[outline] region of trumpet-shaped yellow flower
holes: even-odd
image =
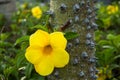
[[[118,10],[118,6],[116,5],[117,6],[109,5],[107,8],[108,15],[109,14],[116,13]]]
[[[48,75],[52,73],[54,69],[54,67],[59,68],[63,67],[68,64],[69,60],[69,55],[65,50],[67,42],[67,41],[64,36],[62,32],[54,32],[50,34],[49,34],[46,32],[41,30],[37,30],[35,33],[30,36],[30,45],[27,49],[25,55],[26,59],[33,64],[34,64],[34,65],[36,72],[43,76],[44,76]]]
[[[31,11],[33,16],[38,19],[41,18],[42,14],[42,11],[39,6],[35,6],[37,7],[33,7]]]

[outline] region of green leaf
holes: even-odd
[[[21,45],[21,50],[24,50],[28,47],[29,43],[30,42],[23,42]]]
[[[116,36],[115,37],[113,41],[113,43],[118,49],[120,46],[120,35],[118,35]]]
[[[104,34],[102,31],[98,30],[96,31],[95,32],[95,40],[96,42],[100,41],[102,37]]]
[[[31,28],[32,29],[40,29],[45,31],[48,32],[48,31],[47,27],[41,25],[37,25]]]
[[[36,77],[34,77],[29,80],[45,80],[44,77],[40,76]]]
[[[19,53],[19,55],[18,53],[15,59],[17,68],[22,67],[20,66],[25,60],[25,55],[23,53]]]
[[[79,36],[78,33],[72,32],[66,32],[65,35],[64,35],[67,40],[70,40],[75,38]]]
[[[108,34],[107,37],[108,40],[112,40],[116,37],[114,35],[110,34]]]
[[[26,67],[25,74],[28,79],[30,78],[32,70],[33,70],[33,65],[30,63],[28,63]]]
[[[16,45],[22,42],[27,41],[29,40],[29,36],[23,36],[19,38],[16,40],[16,41],[14,45]]]
[[[114,57],[114,60],[120,58],[120,55],[118,55]]]
[[[0,41],[0,45],[1,49],[3,47],[12,47],[14,45],[12,43],[5,41]]]
[[[96,54],[99,60],[98,59],[98,63],[101,65],[99,66],[105,66],[111,64],[114,60],[114,54],[113,54],[115,50],[115,49],[108,48],[106,49],[105,49],[100,52],[99,52]]]
[[[110,70],[117,68],[119,68],[120,66],[120,65],[119,65],[112,63],[109,67]]]
[[[4,72],[5,77],[8,78],[9,76],[12,72],[14,70],[13,67],[9,67],[5,69]]]
[[[32,75],[29,80],[45,80],[45,77],[40,75],[36,73],[32,74]]]
[[[110,45],[112,43],[110,41],[106,40],[100,40],[98,43],[98,45],[102,46],[106,45]]]
[[[8,33],[1,33],[0,36],[0,40],[4,41],[5,40],[9,37],[10,34]]]

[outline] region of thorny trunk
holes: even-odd
[[[12,13],[16,11],[16,7],[15,2],[17,1],[13,0],[0,0],[0,13],[4,14],[8,21],[10,21],[10,20]]]
[[[67,50],[70,55],[70,61],[68,65],[63,68],[59,69],[55,69],[55,70],[52,75],[48,76],[48,80],[96,80],[97,76],[95,75],[97,70],[96,71],[95,65],[96,59],[94,55],[95,51],[94,35],[94,31],[97,27],[98,26],[94,23],[95,21],[95,12],[94,14],[96,7],[95,9],[94,3],[97,1],[93,0],[51,0],[50,3],[50,9],[54,14],[53,16],[52,14],[51,22],[52,26],[60,26],[58,27],[65,26],[63,27],[67,26],[67,29],[65,31],[77,32],[79,35],[77,38],[71,41],[68,41],[68,43]],[[61,29],[63,29],[62,27]],[[67,25],[66,24],[67,22]],[[69,24],[71,25],[68,25]]]
[[[0,25],[0,28],[1,32],[0,33],[3,31],[10,31],[10,27],[9,26],[11,22],[11,18],[12,14],[16,11],[16,3],[15,5],[16,1],[17,0],[0,0],[0,14],[2,14],[6,17],[5,18],[3,22],[5,22],[3,26],[2,24],[2,28]]]

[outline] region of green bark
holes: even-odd
[[[94,31],[97,26],[94,22],[95,20],[94,0],[51,0],[50,5],[50,10],[54,12],[54,16],[51,19],[51,25],[53,26],[57,26],[61,27],[63,26],[70,21],[70,25],[67,25],[67,29],[64,30],[67,31],[76,32],[80,35],[77,38],[70,41],[68,41],[68,45],[67,50],[70,55],[70,60],[68,65],[63,68],[58,69],[58,68],[54,70],[53,74],[47,77],[48,80],[94,80],[96,79],[95,72],[96,72],[95,63],[94,52],[95,54],[94,41]],[[62,30],[65,28],[61,28]]]

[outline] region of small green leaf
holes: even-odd
[[[25,74],[28,79],[30,78],[32,70],[33,70],[33,65],[30,63],[28,63],[26,67]]]
[[[112,63],[109,67],[110,70],[117,68],[119,68],[120,66],[120,65],[119,65]]]
[[[110,45],[110,41],[104,40],[100,40],[98,43],[98,45],[102,46],[109,45]]]
[[[115,37],[113,41],[113,43],[118,49],[120,46],[120,35],[118,35],[116,36]]]
[[[108,40],[112,40],[116,37],[114,35],[110,34],[108,34],[107,37]]]
[[[17,39],[15,43],[15,45],[16,45],[22,42],[27,41],[29,40],[29,36],[22,36],[22,37]]]
[[[105,49],[100,52],[97,53],[97,56],[99,60],[98,59],[98,63],[102,66],[108,65],[112,63],[114,58],[114,54],[113,54],[115,50],[110,48],[111,49],[107,48],[109,49]]]
[[[12,43],[5,41],[0,41],[0,45],[1,49],[3,47],[12,47],[14,45]]]
[[[10,77],[9,76],[12,72],[14,70],[13,67],[9,67],[5,69],[4,72],[6,78]]]
[[[25,60],[25,54],[21,53],[17,54],[17,55],[15,59],[17,68],[21,67],[21,65]]]
[[[32,74],[29,80],[45,80],[45,77],[40,75],[36,73],[35,73],[33,74]]]
[[[1,33],[0,36],[0,40],[4,41],[5,40],[9,37],[10,34],[8,33]]]
[[[73,32],[66,32],[65,35],[64,35],[67,40],[70,40],[75,38],[79,36],[77,33]]]
[[[114,57],[114,60],[120,58],[120,55],[118,55]]]
[[[34,77],[29,80],[45,80],[44,77],[40,76],[36,77]]]
[[[47,27],[41,25],[37,25],[31,28],[32,29],[40,29],[45,31],[48,32],[48,31]]]
[[[30,42],[23,42],[21,45],[21,50],[24,50],[28,47],[29,43]]]

